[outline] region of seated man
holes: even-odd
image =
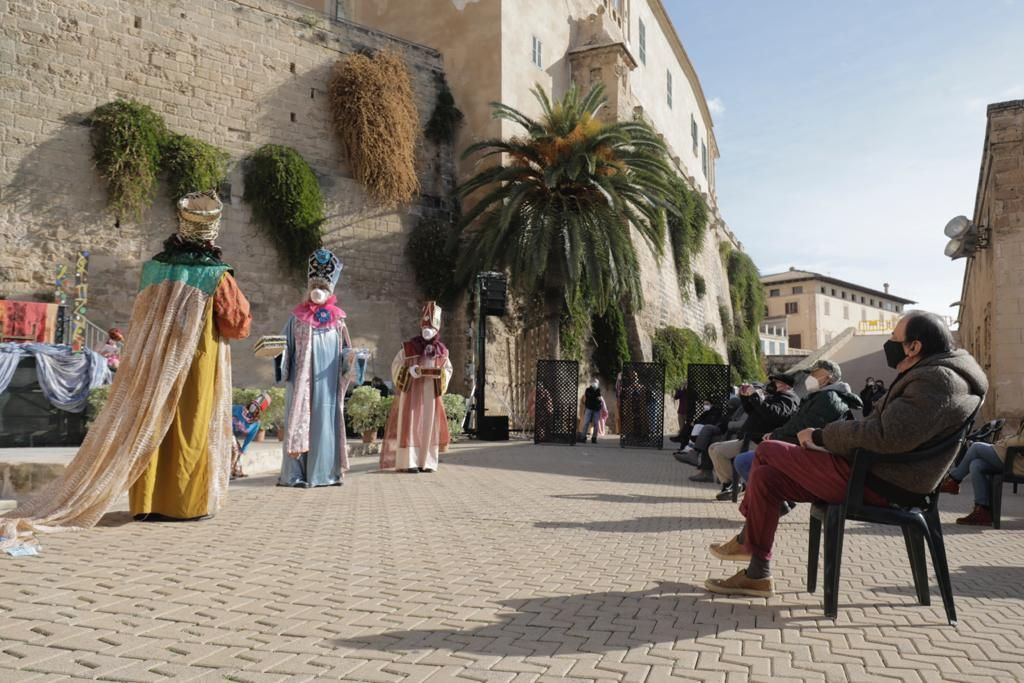
[[[739,392],[743,407],[748,417],[742,429],[742,438],[711,444],[708,451],[715,472],[723,486],[722,492],[731,486],[732,460],[742,452],[745,438],[749,443],[759,443],[764,435],[783,425],[796,410],[800,400],[792,390],[794,380],[791,375],[779,374],[770,377],[764,395],[748,384],[741,385]],[[691,479],[697,481],[711,481],[710,472],[705,479]]]
[[[976,442],[971,445],[962,461],[950,473],[940,488],[943,493],[959,494],[960,483],[970,474],[972,481],[975,505],[973,510],[969,515],[957,519],[956,524],[989,526],[993,521],[991,509],[991,479],[994,474],[1003,472],[1008,447],[1024,447],[1024,419],[1016,434],[999,440],[994,444]],[[1024,460],[1019,457],[1013,461],[1014,475],[1024,476]]]
[[[738,535],[725,543],[711,545],[711,553],[719,559],[748,562],[748,567],[726,580],[706,580],[705,587],[713,593],[767,597],[773,595],[770,561],[782,501],[838,503],[844,498],[851,469],[850,456],[859,448],[882,454],[898,454],[913,451],[928,443],[953,435],[980,405],[989,386],[984,373],[968,352],[956,349],[948,326],[935,314],[914,311],[903,317],[884,346],[887,363],[899,373],[882,402],[863,420],[834,422],[821,429],[806,429],[798,433],[799,446],[779,441],[766,441],[757,448],[746,495],[739,508],[747,521]],[[936,489],[956,455],[956,447],[949,452],[911,463],[878,463],[870,472],[863,500],[870,505],[886,505],[888,500],[924,496]]]
[[[854,393],[849,385],[841,381],[842,375],[840,365],[825,359],[815,362],[808,377],[804,381],[807,395],[797,410],[784,425],[765,436],[765,440],[773,440],[796,444],[798,432],[808,428],[820,428],[832,422],[843,419],[854,410],[859,410],[863,404],[862,399]],[[739,455],[734,462],[737,470],[744,482],[748,479],[754,456],[754,451],[748,451]],[[718,500],[724,500],[732,496],[729,491],[723,491]]]

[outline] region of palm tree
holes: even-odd
[[[481,196],[459,222],[460,245],[456,276],[465,283],[479,270],[508,268],[512,286],[525,294],[543,292],[546,321],[557,353],[558,325],[568,299],[580,289],[587,292],[594,310],[602,311],[621,302],[637,310],[643,302],[638,256],[630,233],[635,230],[660,257],[663,249],[666,210],[679,213],[671,186],[673,175],[662,139],[643,121],[602,122],[597,116],[607,101],[601,86],[596,86],[583,98],[574,86],[554,105],[539,85],[532,90],[543,111],[536,120],[505,104],[492,103],[494,117],[514,122],[525,132],[512,138],[483,140],[470,146],[462,156],[499,157],[499,163],[481,171],[458,188],[459,197]]]

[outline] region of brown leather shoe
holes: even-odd
[[[750,562],[751,556],[738,541],[736,536],[725,543],[721,544],[710,544],[709,549],[711,554],[718,559],[726,561],[731,561]]]
[[[722,580],[710,579],[705,581],[705,588],[711,592],[724,595],[737,595],[766,598],[774,596],[772,576],[761,579],[748,579],[745,568],[730,578]]]
[[[941,484],[939,488],[939,492],[955,495],[959,494],[960,488],[959,482],[958,482],[948,475],[945,480]]]
[[[975,505],[974,510],[968,515],[956,520],[956,524],[965,525],[990,526],[993,521],[992,515],[990,509],[983,507],[979,505]]]

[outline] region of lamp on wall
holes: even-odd
[[[988,246],[989,236],[988,228],[976,225],[965,216],[961,215],[953,218],[945,225],[944,234],[950,239],[945,248],[944,252],[946,256],[954,260],[966,257],[973,257],[975,252]]]

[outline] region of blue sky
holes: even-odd
[[[891,282],[893,293],[920,302],[919,307],[956,316],[949,304],[959,299],[964,262],[945,259],[943,228],[949,217],[973,214],[988,103],[1024,98],[1024,0],[664,0],[714,110],[715,130],[721,154],[717,170],[717,192],[722,215],[765,274],[795,267],[821,272],[878,289]]]

